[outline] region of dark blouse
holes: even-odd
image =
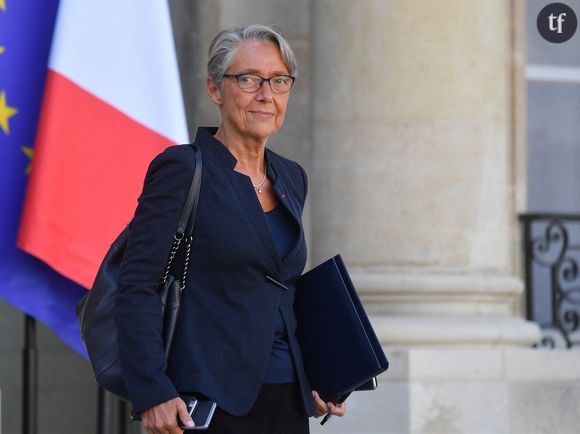
[[[278,310],[273,346],[269,368],[265,379],[265,383],[287,383],[296,381],[296,376],[289,347],[286,328],[282,313]],[[298,229],[287,210],[281,204],[270,211],[264,213],[267,222],[272,234],[280,259],[283,260],[295,244],[299,236]]]

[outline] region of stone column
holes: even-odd
[[[570,402],[569,395],[580,396],[580,370],[572,368],[580,359],[577,354],[548,353],[530,349],[540,336],[538,326],[521,318],[522,281],[517,272],[518,231],[517,214],[525,204],[525,162],[522,158],[522,100],[522,47],[517,42],[523,30],[523,2],[499,0],[478,1],[338,0],[312,0],[311,34],[312,70],[312,121],[311,212],[313,265],[341,252],[391,363],[391,369],[379,378],[378,391],[354,393],[349,399],[349,417],[332,423],[335,432],[380,433],[541,432],[549,419],[552,431],[567,432],[580,420],[562,420],[558,402]],[[324,432],[324,428],[312,424],[313,432]]]
[[[514,195],[514,158],[512,86],[512,3],[501,0],[480,2],[450,1],[314,0],[312,21],[313,103],[312,142],[312,238],[314,264],[341,251],[383,342],[389,346],[475,345],[480,346],[531,346],[539,337],[537,326],[522,320],[518,302],[523,290],[522,280],[514,274],[514,231],[518,231]]]

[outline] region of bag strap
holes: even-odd
[[[193,230],[193,224],[195,217],[201,182],[201,178],[202,158],[200,150],[196,144],[190,144],[194,151],[195,165],[194,173],[188,195],[181,215],[176,233],[184,234],[188,223],[191,219],[188,236],[192,236]]]
[[[191,246],[193,235],[194,222],[198,203],[202,172],[202,159],[201,152],[196,144],[189,144],[193,148],[195,163],[194,172],[189,192],[182,211],[177,228],[165,271],[162,280],[163,285],[166,284],[170,269],[174,258],[178,250],[182,239],[186,237],[186,249],[184,266],[184,270],[182,276],[180,289],[183,290],[185,286]],[[188,230],[187,236],[185,236],[186,227]],[[190,223],[188,228],[188,221]]]

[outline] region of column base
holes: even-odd
[[[428,349],[398,349],[386,350],[392,367],[379,378],[379,388],[371,392],[356,392],[347,400],[347,415],[343,418],[334,418],[321,428],[317,419],[311,419],[311,432],[316,433],[355,433],[359,434],[394,433],[448,434],[453,433],[528,433],[551,432],[568,433],[577,432],[580,425],[580,413],[576,412],[580,396],[580,352],[525,349],[459,349],[432,348]]]
[[[406,268],[402,269],[360,269],[354,268],[350,270],[354,284],[369,315],[381,342],[388,347],[472,346],[483,347],[530,347],[541,340],[541,333],[537,324],[523,320],[519,313],[519,302],[523,289],[523,282],[516,277],[489,272],[484,273],[467,270],[449,270],[441,271]]]
[[[377,335],[382,344],[391,347],[437,347],[441,346],[458,347],[530,347],[541,340],[541,331],[537,324],[516,317],[508,318],[482,317],[424,317],[398,316],[394,317],[378,316],[371,316],[370,320]]]
[[[487,272],[466,269],[448,270],[441,270],[414,268],[409,267],[397,269],[368,269],[352,267],[348,270],[362,300],[371,312],[388,316],[405,315],[414,316],[421,315],[442,316],[446,315],[510,317],[518,314],[519,301],[524,289],[523,281],[516,277],[491,271]]]

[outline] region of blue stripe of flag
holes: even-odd
[[[0,51],[0,96],[4,97],[0,102],[0,298],[19,309],[45,323],[66,343],[80,354],[86,357],[86,353],[79,334],[74,308],[79,299],[85,293],[85,289],[56,273],[42,262],[18,249],[15,245],[27,179],[27,169],[30,163],[30,151],[33,147],[47,69],[49,50],[59,0],[4,0],[5,10],[0,9]],[[6,132],[2,125],[9,127]]]

